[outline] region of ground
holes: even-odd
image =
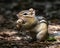
[[[60,48],[60,42],[56,41],[43,41],[45,42],[35,41],[30,43],[24,40],[21,40],[21,39],[20,35],[18,31],[14,29],[10,29],[9,27],[9,29],[5,27],[3,27],[1,28],[0,26],[0,48]],[[55,38],[55,36],[59,36],[58,35],[54,35],[58,30],[59,32],[60,30],[60,26],[59,28],[60,25],[58,24],[52,24],[54,25],[50,24],[48,26],[48,31],[51,37],[53,34]],[[56,38],[56,40],[59,40],[60,38],[59,39],[60,36]]]

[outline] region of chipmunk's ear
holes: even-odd
[[[29,11],[30,15],[34,16],[35,18],[35,10],[32,8],[30,8]]]
[[[31,8],[30,7],[29,11],[32,12],[34,11],[35,13],[35,9]]]

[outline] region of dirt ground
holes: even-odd
[[[53,34],[54,36],[55,37],[57,41],[52,41],[54,42],[50,41],[51,42],[47,41],[42,42],[38,41],[35,41],[30,43],[24,40],[21,40],[21,38],[20,34],[17,30],[13,29],[10,29],[9,27],[9,29],[5,27],[3,27],[1,28],[0,26],[0,48],[60,48],[60,44],[59,39],[60,41],[60,36],[59,35],[55,35],[55,33],[59,32],[60,32],[60,25],[58,24],[49,24],[48,27],[48,31],[51,37]],[[60,33],[58,33],[58,34],[59,34]],[[57,36],[57,37],[56,38],[56,36]]]

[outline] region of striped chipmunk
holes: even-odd
[[[24,10],[22,11],[17,14],[18,20],[16,21],[17,25],[16,25],[18,29],[21,29],[21,27],[27,31],[28,32],[29,32],[32,37],[31,41],[32,40],[35,40],[36,39],[40,41],[44,41],[46,39],[48,32],[48,27],[47,22],[43,16],[36,16],[35,14],[35,10],[32,8],[28,9],[30,10]],[[30,40],[30,39],[29,38],[29,40]]]

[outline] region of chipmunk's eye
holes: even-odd
[[[25,13],[22,15],[27,15],[27,13]]]

